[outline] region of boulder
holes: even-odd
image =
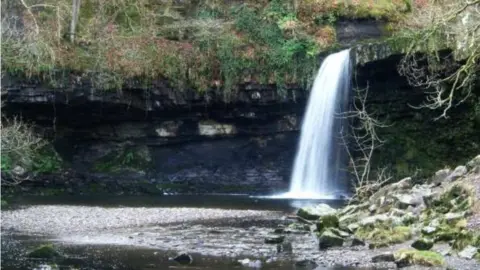
[[[316,228],[320,233],[324,231],[325,229],[330,228],[335,228],[339,227],[339,220],[337,216],[335,215],[323,215],[325,216],[321,216],[316,224]]]
[[[351,243],[352,248],[354,246],[365,246],[365,242],[360,239],[356,237],[353,237]]]
[[[347,214],[339,217],[339,220],[340,224],[346,225],[357,222],[358,220],[368,216],[368,213],[366,213],[362,211],[363,212],[358,212],[350,214]]]
[[[476,172],[480,172],[480,155],[477,155],[476,157],[469,161],[466,165],[467,169],[470,170],[474,170]]]
[[[468,171],[466,166],[457,166],[454,171],[449,175],[447,180],[450,181],[454,181],[461,177],[465,175]]]
[[[373,256],[372,258],[372,262],[376,263],[381,262],[391,262],[395,261],[395,258],[393,253],[391,253],[387,252],[389,253],[384,253],[377,255]]]
[[[393,195],[393,197],[397,200],[397,204],[400,209],[407,209],[408,206],[418,206],[422,204],[423,204],[423,194],[419,193],[413,193],[409,194],[401,194]]]
[[[285,238],[283,235],[274,235],[270,236],[267,236],[264,241],[267,244],[279,244],[283,242]]]
[[[193,258],[190,254],[186,253],[182,252],[184,253],[180,253],[175,257],[172,260],[176,261],[181,264],[191,264],[193,262]]]
[[[412,249],[403,249],[398,251],[394,254],[396,265],[400,268],[413,265],[419,265],[423,266],[432,267],[441,266],[445,264],[445,260],[441,254],[431,251],[423,251]]]
[[[433,240],[425,238],[421,238],[414,241],[411,246],[416,249],[419,250],[430,250],[433,246],[434,243]]]
[[[382,197],[384,197],[395,192],[396,192],[409,189],[411,187],[412,181],[411,177],[407,177],[395,183],[388,185],[385,186],[381,188],[371,196],[370,203],[374,203]],[[379,203],[382,204],[384,203]]]
[[[441,184],[447,180],[451,173],[451,170],[447,168],[445,169],[443,169],[436,172],[432,178],[431,182],[436,185],[440,185]]]
[[[369,203],[367,202],[365,202],[361,204],[352,204],[347,206],[340,210],[341,211],[337,214],[341,217],[345,215],[349,215],[365,209],[369,207]]]
[[[331,231],[335,234],[340,237],[345,238],[350,236],[350,233],[344,231],[336,228],[331,228],[329,230]]]
[[[452,247],[447,243],[438,243],[434,245],[431,250],[436,252],[444,256],[450,255],[451,251],[452,251]]]
[[[349,224],[347,227],[350,232],[354,233],[360,226],[358,223],[351,223],[353,224]]]
[[[359,223],[362,226],[374,225],[375,223],[380,222],[384,222],[390,220],[390,216],[389,218],[386,214],[379,214],[381,215],[376,215],[363,218]]]
[[[395,183],[391,184],[392,189],[395,190],[404,190],[410,188],[412,185],[412,178],[410,177],[406,177]]]
[[[319,238],[319,247],[321,250],[326,249],[332,247],[340,247],[344,244],[344,239],[328,229],[323,232]]]
[[[305,219],[310,220],[316,220],[322,216],[327,215],[332,215],[336,214],[337,211],[328,205],[326,204],[317,204],[319,205],[309,206],[305,207],[298,210],[297,215]]]
[[[461,252],[458,253],[459,257],[467,259],[472,259],[477,253],[479,248],[469,245],[468,246],[464,248]]]

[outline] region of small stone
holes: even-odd
[[[395,261],[395,258],[393,253],[384,253],[372,257],[372,262],[376,263],[379,262],[391,262]]]
[[[377,209],[378,208],[376,204],[372,204],[368,209],[371,213],[375,212]]]
[[[322,233],[319,239],[319,248],[322,249],[326,249],[332,247],[338,246],[342,246],[344,241],[344,239],[340,237],[335,234],[330,230],[327,229],[327,230]]]
[[[265,239],[265,243],[268,244],[279,244],[283,242],[285,238],[284,236],[280,236],[274,235],[276,236],[267,236]]]
[[[181,253],[172,259],[175,261],[176,261],[181,264],[190,264],[194,261],[193,260],[192,256],[187,253]]]
[[[459,257],[467,259],[471,259],[477,254],[478,250],[479,249],[473,246],[469,245],[468,246],[464,248],[461,252],[458,253]]]
[[[420,238],[422,239],[417,239],[417,240],[413,242],[411,246],[416,249],[419,250],[430,250],[433,246],[434,242],[432,240],[424,238]]]

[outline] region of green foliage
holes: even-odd
[[[63,164],[61,159],[51,145],[48,145],[38,150],[33,159],[32,168],[33,173],[53,173],[58,171],[62,168]]]
[[[94,170],[100,172],[120,172],[126,170],[143,170],[148,168],[151,164],[147,157],[137,149],[131,148],[126,147],[117,151],[113,151],[96,161],[93,167]]]
[[[97,89],[122,89],[126,78],[142,78],[147,85],[154,79],[164,77],[178,90],[193,88],[201,92],[213,87],[222,90],[227,100],[235,90],[236,85],[250,80],[277,85],[281,91],[291,84],[306,86],[311,81],[318,64],[315,56],[321,49],[312,35],[306,32],[292,7],[285,2],[277,0],[255,5],[247,2],[228,10],[228,5],[217,1],[201,1],[197,7],[175,6],[169,3],[156,4],[154,9],[150,0],[88,1],[82,4],[75,44],[71,44],[59,36],[57,30],[67,29],[69,12],[70,3],[63,0],[52,4],[62,6],[59,16],[53,8],[32,14],[38,19],[39,33],[29,32],[21,39],[5,36],[2,46],[2,68],[13,73],[24,73],[28,76],[41,76],[53,85],[67,82],[67,78],[58,78],[58,70],[71,70],[81,76],[91,79],[93,87]]]
[[[1,159],[1,171],[12,177],[8,177],[9,182],[6,179],[1,183],[5,185],[18,183],[16,177],[18,176],[12,174],[12,170],[18,166],[23,169],[27,173],[50,173],[58,171],[62,166],[62,162],[52,146],[35,132],[34,127],[16,118],[11,119],[2,119],[1,148],[2,148]]]
[[[1,170],[2,172],[6,172],[8,173],[12,168],[12,160],[10,156],[2,153],[1,158],[0,156]]]

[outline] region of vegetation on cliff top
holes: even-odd
[[[327,1],[321,0],[295,1],[243,1],[239,4],[222,1],[180,1],[123,0],[109,1],[91,0],[81,1],[75,33],[68,33],[72,17],[72,0],[50,1],[9,1],[3,4],[2,37],[2,68],[7,71],[43,76],[54,85],[64,82],[59,77],[70,80],[91,79],[93,86],[99,89],[110,89],[121,88],[127,78],[144,78],[146,84],[157,78],[165,78],[177,89],[194,88],[201,91],[211,88],[222,88],[226,98],[238,83],[248,81],[275,84],[281,89],[292,84],[307,86],[318,65],[315,55],[336,45],[335,30],[332,26],[339,17],[384,19],[397,21],[413,7],[408,0],[388,1]]]

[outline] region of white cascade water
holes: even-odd
[[[339,181],[338,177],[341,148],[338,142],[338,133],[342,121],[338,117],[337,113],[341,112],[346,103],[350,86],[350,55],[348,49],[328,56],[323,62],[315,79],[310,95],[306,112],[303,119],[300,142],[295,159],[289,192],[275,197],[292,198],[311,198],[328,199],[334,197],[333,193],[342,192],[343,185]]]

